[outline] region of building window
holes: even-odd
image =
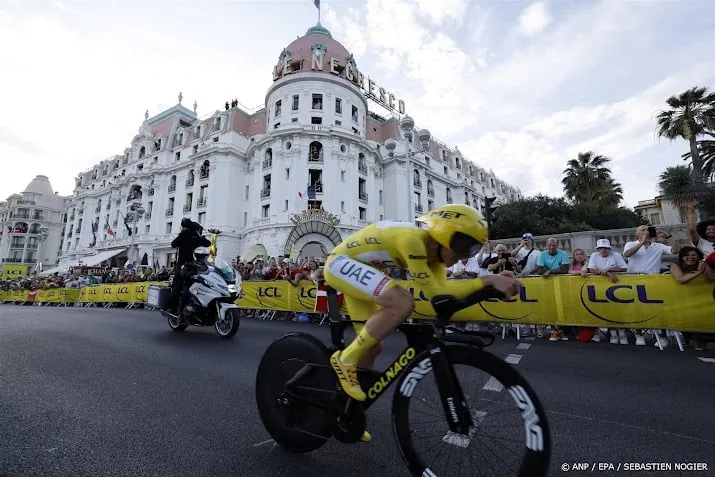
[[[341,201],[341,212],[344,213],[345,211],[345,202],[343,201]]]
[[[653,225],[660,225],[660,215],[657,213],[653,213],[655,214],[650,214],[650,224]]]
[[[335,113],[338,114],[342,114],[342,102],[341,98],[336,98],[335,101]]]
[[[204,225],[205,224],[206,212],[202,212],[198,214],[198,222],[200,225]]]
[[[363,221],[367,220],[366,208],[363,207],[359,207],[359,220],[363,220]]]
[[[247,217],[248,219],[247,213],[248,212],[244,211],[243,218],[243,226],[246,227],[247,225]]]
[[[275,116],[277,117],[281,115],[282,109],[282,102],[281,100],[277,100],[275,104]]]
[[[269,217],[270,209],[270,205],[263,205],[262,208],[262,218],[267,218]]]
[[[461,170],[461,163],[459,158],[458,157],[456,158],[455,159],[456,168]]]
[[[175,154],[175,160],[178,161],[181,159],[181,151],[177,151]]]
[[[323,147],[321,143],[317,141],[315,141],[309,144],[309,161],[314,162],[323,162]]]
[[[210,166],[210,162],[207,160],[205,161],[204,161],[200,169],[200,178],[201,180],[208,179],[209,177]]]
[[[352,108],[352,118],[353,122],[357,123],[358,121],[358,110],[357,106],[353,105]]]
[[[322,104],[323,99],[322,94],[313,94],[312,97],[312,109],[315,110],[321,110],[323,109]]]
[[[198,145],[193,145],[192,150],[193,154],[197,154],[198,152]]]
[[[444,166],[443,169],[444,175],[447,176],[448,176],[448,170],[447,166]]]
[[[296,123],[298,122],[298,118],[291,118],[291,123]]]
[[[292,110],[294,111],[298,111],[299,107],[299,95],[293,95],[292,100]]]
[[[335,125],[337,126],[341,126],[342,124],[343,123],[339,120],[335,120]]]
[[[249,198],[249,187],[247,184],[245,187],[245,200],[248,200]]]
[[[170,222],[168,223],[166,223],[165,232],[165,234],[171,234],[172,232],[172,223]]]
[[[432,200],[428,200],[428,211],[431,211],[434,207],[434,201]]]
[[[311,124],[315,125],[319,125],[322,124],[322,118],[320,117],[311,117]]]
[[[287,200],[285,200],[284,205],[284,211],[287,211],[289,206],[289,201]]]
[[[344,182],[345,182],[345,171],[341,171],[341,181]]]
[[[451,190],[450,188],[446,188],[446,199],[447,203],[452,203],[452,197]]]
[[[281,123],[279,122],[274,124],[274,129],[278,129],[280,127]]]
[[[383,191],[381,190],[378,191],[379,197],[379,205],[383,205]]]
[[[141,159],[145,157],[146,150],[144,146],[142,146],[139,151],[139,155],[138,158]],[[96,171],[95,174],[92,179],[96,179]]]

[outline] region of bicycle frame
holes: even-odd
[[[406,336],[408,345],[391,364],[382,372],[370,370],[358,369],[358,378],[367,395],[367,399],[361,402],[349,400],[345,412],[349,412],[349,407],[354,403],[359,403],[365,411],[386,392],[402,375],[403,370],[416,359],[421,359],[418,365],[412,369],[400,389],[403,395],[410,396],[416,383],[431,371],[434,372],[444,412],[451,431],[460,434],[467,434],[473,423],[460,384],[453,367],[445,353],[448,342],[465,344],[482,348],[491,344],[493,336],[487,333],[467,332],[451,328],[452,334],[446,333],[449,317],[468,301],[463,300],[458,303],[454,299],[442,297],[443,303],[440,309],[445,313],[440,313],[435,323],[405,323],[397,328]],[[327,286],[327,292],[331,338],[333,349],[345,349],[344,330],[354,322],[341,319],[335,290]],[[325,365],[307,363],[285,384],[288,390],[299,386],[299,381],[314,369],[325,368]]]

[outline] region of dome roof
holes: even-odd
[[[47,176],[41,175],[37,175],[27,186],[23,192],[43,195],[50,196],[54,195],[53,189]]]
[[[314,50],[322,50],[327,60],[324,67],[324,72],[329,72],[329,58],[335,58],[343,65],[349,57],[354,64],[356,64],[351,54],[343,45],[334,39],[328,29],[320,24],[318,24],[309,28],[304,36],[300,37],[292,42],[283,50],[279,56],[279,65],[288,57],[291,63],[301,61],[310,69],[311,61],[313,56]]]

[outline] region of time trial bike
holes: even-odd
[[[292,452],[305,453],[316,450],[333,437],[344,443],[358,442],[366,428],[366,412],[393,383],[397,383],[392,403],[393,435],[412,476],[434,477],[438,475],[482,475],[537,477],[547,476],[551,451],[550,432],[546,414],[534,390],[513,366],[483,349],[493,343],[495,338],[491,333],[464,330],[448,325],[454,314],[487,299],[502,297],[494,288],[485,288],[463,299],[446,295],[434,297],[431,301],[437,318],[426,322],[403,323],[398,329],[406,338],[407,346],[395,361],[383,372],[358,368],[358,378],[367,395],[366,402],[355,401],[343,392],[329,361],[332,352],[345,346],[344,331],[353,322],[341,318],[336,291],[327,286],[332,347],[328,347],[310,333],[290,333],[276,340],[265,351],[257,371],[256,394],[258,410],[265,428],[277,444]],[[460,470],[441,470],[441,454],[434,456],[435,443],[422,448],[415,435],[419,424],[412,421],[429,400],[419,392],[431,374],[436,380],[438,411],[431,414],[432,421],[426,423],[429,435],[449,449],[448,465],[454,466],[459,459]],[[513,469],[505,468],[504,459],[498,457],[494,465],[485,465],[468,459],[465,467],[463,455],[455,456],[452,451],[464,453],[476,447],[480,457],[494,453],[494,446],[514,442],[518,449],[512,452],[517,461]],[[462,382],[478,371],[490,376],[483,388],[480,383],[474,393],[483,390],[498,391],[469,405],[468,400],[474,392],[463,388]],[[487,434],[486,417],[499,416],[492,427],[502,434],[494,438]],[[470,371],[463,379],[457,378],[456,366],[466,366]],[[511,426],[501,415],[512,410],[516,421]],[[471,442],[483,437],[492,439],[477,444]],[[445,429],[437,430],[438,425],[446,423]],[[494,404],[496,411],[486,409]]]

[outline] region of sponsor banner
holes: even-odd
[[[2,280],[8,280],[27,277],[28,271],[28,265],[18,265],[4,264],[2,271]]]
[[[68,288],[28,291],[24,290],[10,291],[0,291],[0,301],[20,301],[27,302],[31,301],[45,303],[72,303],[76,302],[85,303],[119,303],[146,302],[149,285],[168,285],[163,282],[137,282],[133,283],[89,286],[81,289]]]
[[[687,331],[715,331],[715,288],[715,284],[706,282],[701,277],[686,284],[679,284],[669,275],[618,275],[618,282],[613,283],[606,277],[554,276],[549,278],[531,277],[523,280],[524,285],[517,296],[507,301],[493,299],[479,303],[454,315],[454,321],[473,321],[530,324],[556,324],[570,326],[625,328],[660,328]],[[303,280],[297,288],[286,282],[250,282],[243,282],[243,297],[235,302],[242,308],[313,313],[315,304],[316,285],[312,282]],[[400,284],[417,299],[413,318],[430,320],[435,315],[428,299],[415,283],[401,280]],[[347,313],[343,306],[342,313]]]

